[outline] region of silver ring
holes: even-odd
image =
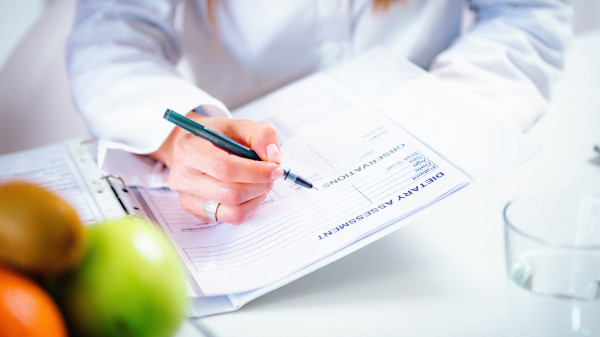
[[[218,208],[220,204],[221,203],[205,200],[204,201],[203,206],[204,212],[206,216],[207,217],[213,221],[218,222],[216,214]]]

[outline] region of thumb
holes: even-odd
[[[244,140],[246,146],[248,146],[257,153],[262,160],[279,164],[282,158],[276,129],[272,124],[249,121],[239,121],[242,123],[236,123],[235,128],[236,138]]]

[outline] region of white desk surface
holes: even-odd
[[[594,145],[600,143],[600,29],[575,37],[568,55],[565,72],[555,88],[551,109],[527,134],[543,147],[541,155],[484,186],[458,196],[433,212],[402,229],[342,259],[254,301],[235,312],[201,319],[200,323],[209,336],[412,336],[468,336],[505,337],[511,335],[504,262],[502,209],[505,203],[517,195],[554,187],[578,188],[600,193],[600,154],[593,151]],[[201,336],[187,321],[177,336]]]

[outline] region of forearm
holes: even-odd
[[[161,119],[165,109],[170,108],[179,111],[189,111],[203,104],[216,105],[227,116],[227,110],[222,103],[179,76],[175,68],[180,56],[178,40],[173,21],[174,1],[112,2],[99,0],[79,2],[76,23],[68,42],[68,68],[74,101],[85,119],[91,135],[123,145],[123,149],[138,153],[149,153],[157,150],[170,133],[173,126]]]
[[[473,0],[471,5],[478,18],[470,30],[457,39],[449,49],[437,57],[430,68],[431,72],[464,94],[478,101],[499,118],[522,130],[527,129],[539,116],[544,110],[550,97],[552,84],[562,68],[564,56],[571,33],[571,9],[565,2],[548,0],[514,1]]]

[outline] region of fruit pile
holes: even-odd
[[[86,226],[81,223],[75,210],[63,199],[38,185],[17,181],[0,184],[0,336],[151,336],[160,337],[174,334],[185,316],[187,305],[185,275],[177,255],[169,241],[154,225],[139,217],[127,217]]]

